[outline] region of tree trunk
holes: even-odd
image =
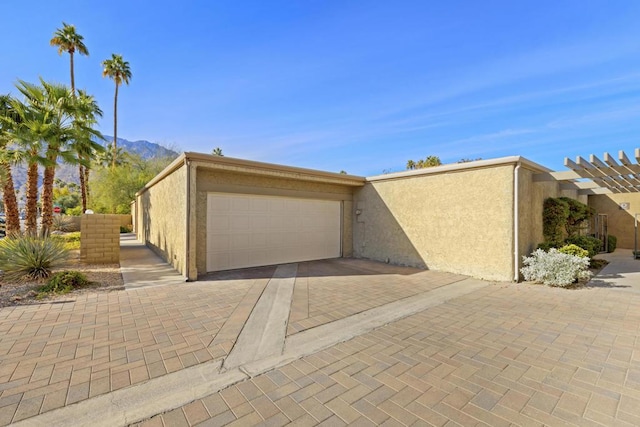
[[[118,89],[118,83],[116,82],[114,102],[114,136],[112,152],[112,168],[114,168],[116,164],[117,146],[117,111]]]
[[[44,167],[43,188],[41,202],[42,200],[42,218],[41,233],[42,237],[48,237],[50,233],[53,222],[53,188],[55,175],[56,165]],[[49,160],[55,161],[50,158],[54,156],[49,154]]]
[[[0,165],[6,172],[6,180],[3,187],[3,196],[6,218],[6,233],[8,236],[19,235],[20,231],[20,224],[19,213],[15,190],[11,172],[11,168],[9,163],[2,162]]]
[[[89,205],[90,199],[90,190],[89,177],[90,171],[89,167],[84,167],[84,179],[85,185],[86,197],[87,205]],[[84,214],[84,209],[83,212]]]
[[[74,53],[71,51],[69,51],[70,57],[70,67],[71,85],[72,95],[75,96],[75,88],[74,69]]]
[[[81,197],[82,213],[84,213],[86,209],[87,200],[87,196],[85,178],[85,174],[84,169],[86,168],[82,165],[79,165],[79,176],[81,191]]]
[[[37,220],[38,212],[37,208],[38,190],[38,166],[35,162],[28,165],[27,174],[26,203],[26,218],[25,231],[26,235],[34,237],[37,236]]]

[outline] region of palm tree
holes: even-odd
[[[68,52],[70,56],[71,91],[75,95],[74,63],[74,53],[77,52],[82,55],[88,56],[89,54],[87,47],[83,44],[83,36],[76,33],[75,26],[67,24],[63,22],[63,29],[57,29],[53,37],[50,41],[50,46],[58,46],[58,52],[61,56],[63,52]]]
[[[130,157],[127,152],[124,151],[122,147],[118,147],[115,153],[115,157],[113,150],[107,150],[103,151],[96,156],[95,161],[99,166],[106,167],[112,166],[110,167],[126,165],[130,163]]]
[[[12,176],[11,164],[8,157],[8,147],[12,142],[12,129],[17,125],[17,118],[12,106],[12,98],[8,95],[0,95],[0,176],[2,176],[2,181],[4,209],[6,217],[6,234],[10,236],[20,234],[20,223],[18,206],[14,184]]]
[[[114,80],[115,84],[114,109],[114,130],[112,152],[113,150],[112,163],[112,167],[114,167],[116,162],[117,148],[117,111],[118,89],[121,84],[124,83],[128,85],[132,75],[128,62],[123,60],[122,56],[117,54],[112,54],[111,59],[103,60],[103,77],[108,77]]]
[[[46,164],[46,158],[41,155],[43,148],[43,142],[37,135],[44,130],[41,122],[30,105],[12,97],[8,102],[17,120],[10,121],[4,120],[4,124],[10,126],[4,131],[9,132],[8,137],[12,144],[3,152],[3,158],[10,164],[26,164],[27,168],[26,199],[25,208],[26,212],[25,233],[30,236],[37,236],[37,218],[38,212],[37,208],[38,196],[38,166]],[[20,81],[21,86],[29,84]]]
[[[96,142],[96,140],[105,140],[100,132],[94,130],[92,126],[97,123],[96,117],[102,117],[102,111],[99,107],[93,96],[89,95],[84,90],[79,90],[76,100],[78,110],[73,125],[74,135],[70,146],[76,156],[79,167],[79,171],[81,194],[82,212],[86,212],[89,195],[89,173],[92,159],[99,153],[103,153],[105,150],[102,144]]]
[[[42,186],[42,235],[47,236],[53,222],[53,187],[55,180],[55,173],[59,158],[68,163],[76,163],[80,161],[77,156],[77,147],[72,144],[79,139],[84,142],[85,135],[100,135],[90,127],[95,123],[95,113],[100,111],[95,102],[82,91],[80,97],[75,97],[67,86],[48,83],[40,79],[41,86],[19,81],[17,88],[24,97],[24,103],[20,104],[18,111],[22,120],[17,139],[22,148],[21,155],[28,165],[27,182],[27,233],[34,235],[36,230],[35,220],[31,216],[36,216],[38,164],[44,167]]]
[[[216,147],[216,148],[212,150],[211,154],[215,156],[219,156],[223,157],[224,155],[221,148],[220,147]]]

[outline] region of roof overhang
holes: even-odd
[[[288,166],[213,155],[192,152],[183,153],[141,189],[136,195],[142,193],[184,165],[190,164],[195,166],[216,171],[265,176],[274,178],[298,180],[355,187],[362,187],[365,183],[365,178],[358,176]]]

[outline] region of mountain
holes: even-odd
[[[179,153],[155,143],[144,140],[134,141],[118,138],[118,147],[122,147],[124,151],[138,155],[144,159],[168,157],[177,157]],[[78,169],[78,165],[60,164],[56,171],[56,177],[66,182],[79,184]],[[15,187],[18,191],[18,199],[25,194],[26,186],[26,168],[24,165],[12,166],[12,175]],[[104,146],[109,147],[113,140],[113,136],[105,136]],[[41,168],[39,180],[41,185],[42,173]]]
[[[124,151],[138,155],[144,159],[168,157],[177,157],[179,153],[155,143],[150,142],[145,140],[131,141],[121,138],[117,138],[117,146],[123,148]],[[105,135],[105,146],[110,146],[113,141],[113,136],[109,136]]]

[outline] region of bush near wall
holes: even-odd
[[[614,252],[617,246],[617,237],[612,235],[608,235],[608,242],[607,252],[611,253]]]
[[[563,253],[552,247],[548,252],[539,249],[532,253],[530,257],[523,257],[523,261],[524,267],[520,270],[525,280],[541,283],[551,286],[567,287],[575,283],[579,280],[586,280],[590,278],[589,265],[589,259],[584,257]]]
[[[602,241],[594,237],[590,236],[574,236],[566,239],[566,244],[573,244],[579,247],[588,251],[590,259],[592,258],[600,252],[602,251]]]
[[[568,210],[568,214],[564,224],[565,231],[568,237],[572,237],[580,234],[581,229],[583,228],[587,221],[591,219],[595,214],[595,210],[587,205],[571,198],[561,197],[557,199],[567,204]]]
[[[565,197],[558,198],[549,198],[544,201],[543,210],[543,233],[545,241],[537,247],[548,252],[552,248],[560,248],[566,245],[576,245],[583,249],[588,251],[590,257],[595,256],[602,248],[602,243],[594,237],[579,235],[585,223],[596,213],[594,209],[576,200]]]
[[[590,253],[586,250],[574,244],[568,244],[570,245],[566,245],[559,249],[559,252],[566,254],[577,256],[583,258],[588,258]]]
[[[567,203],[562,200],[555,198],[548,198],[544,201],[543,208],[543,233],[545,242],[553,247],[558,247],[562,246],[565,236],[565,225],[569,216],[569,207]]]

